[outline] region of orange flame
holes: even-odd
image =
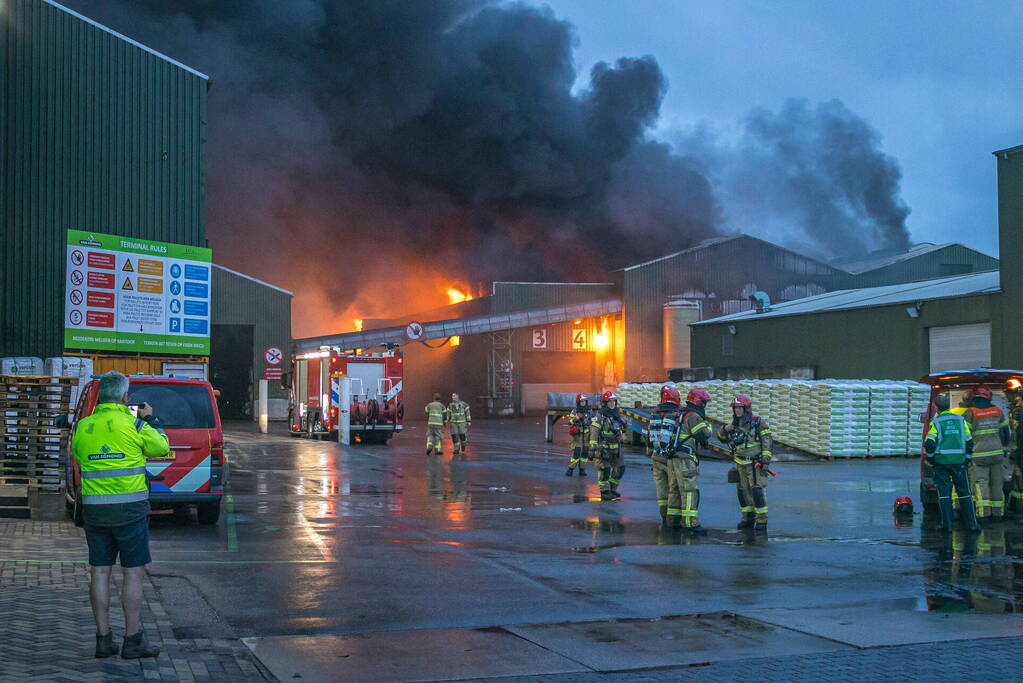
[[[455,287],[448,287],[446,291],[450,304],[455,304],[474,299],[472,295]]]
[[[359,331],[359,332],[363,331],[363,319],[359,318],[355,318],[357,319],[354,319],[354,325],[355,331]]]
[[[607,320],[605,317],[601,323],[600,331],[594,334],[593,345],[596,350],[604,350],[608,348],[609,344],[609,334],[607,328]]]

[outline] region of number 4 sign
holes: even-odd
[[[572,336],[572,348],[575,350],[586,350],[587,346],[587,334],[586,329],[582,328],[573,329]]]
[[[537,328],[532,331],[532,349],[547,349],[547,343],[546,328]]]

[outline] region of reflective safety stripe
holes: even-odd
[[[1023,492],[1015,491],[1011,491],[1010,493],[1010,497],[1017,498],[1023,498]]]
[[[743,465],[749,465],[753,464],[753,461],[751,460],[740,459],[739,457],[736,457],[732,459],[736,464]]]
[[[665,506],[667,503],[667,499],[659,499],[657,500],[658,506]]]
[[[692,431],[693,434],[697,432],[705,429],[709,429],[708,425],[704,422],[700,422]]]
[[[124,468],[100,470],[86,470],[81,472],[82,478],[91,479],[105,478],[146,474],[146,466],[140,466],[132,468]]]
[[[766,456],[770,457],[772,454],[770,450],[762,450],[761,452],[761,456]]]
[[[741,506],[740,511],[744,513],[749,513],[754,512],[754,507],[750,506]]]
[[[763,429],[761,433],[762,437],[764,435],[771,435],[771,433],[772,433],[770,429]]]
[[[768,512],[768,507],[764,506],[766,507],[760,508],[755,508],[755,513],[758,514],[767,514]]]
[[[148,491],[139,491],[141,492],[102,494],[83,494],[82,498],[84,504],[104,504],[121,503],[136,502],[148,499],[149,495]]]
[[[674,508],[668,508],[667,513],[667,515],[672,516],[679,516],[683,513],[680,509]]]
[[[994,451],[976,452],[972,454],[972,457],[976,459],[977,458],[992,456],[1000,456],[1004,455],[1004,450],[999,449]]]
[[[698,513],[696,510],[690,510],[686,509],[688,510],[683,510],[678,513],[684,517],[696,517]]]
[[[608,481],[612,486],[617,484],[620,483],[620,480],[613,478],[609,478]]]

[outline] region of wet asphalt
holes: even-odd
[[[950,540],[923,528],[920,510],[910,519],[895,520],[892,503],[900,494],[918,498],[918,462],[910,459],[781,463],[767,490],[771,522],[766,537],[735,531],[738,514],[734,485],[726,482],[727,463],[705,459],[701,466],[700,518],[710,535],[698,539],[660,529],[649,464],[638,449],[628,449],[620,501],[600,502],[593,467],[587,477],[566,477],[567,434],[546,445],[539,419],[475,422],[466,460],[425,457],[423,425],[415,425],[387,446],[342,446],[334,442],[297,439],[281,433],[259,435],[248,425],[228,426],[229,494],[220,523],[212,528],[168,515],[154,516],[151,533],[154,562],[150,570],[183,635],[191,637],[346,634],[417,629],[469,628],[718,612],[852,606],[879,611],[1014,612],[1020,608],[1023,527],[1007,522],[987,529],[979,538],[957,533]]]

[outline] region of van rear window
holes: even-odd
[[[162,428],[215,428],[212,403],[207,387],[191,385],[168,385],[140,384],[131,386],[129,392],[129,402],[135,404],[144,402],[152,406],[154,414],[160,421]]]

